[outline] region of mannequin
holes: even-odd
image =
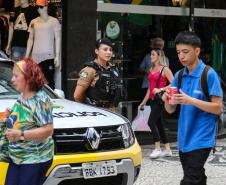
[[[61,39],[61,26],[58,20],[52,16],[48,15],[48,1],[46,0],[37,0],[36,3],[37,10],[40,16],[32,20],[29,27],[28,31],[29,33],[29,37],[27,43],[26,57],[29,57],[31,53],[31,55],[32,59],[39,64],[49,83],[49,86],[53,88],[55,87],[54,78],[55,66],[56,68],[60,66],[60,61]]]
[[[29,34],[27,31],[30,23],[32,19],[38,17],[38,13],[35,7],[29,5],[29,0],[19,0],[20,6],[16,8],[14,12],[10,18],[8,41],[6,48],[6,53],[11,56],[14,60],[19,60],[23,58],[25,54],[26,51],[27,41]]]

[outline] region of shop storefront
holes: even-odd
[[[215,3],[211,1],[172,1],[147,1],[149,0],[129,1],[122,0],[117,1],[111,0],[113,1],[98,1],[97,12],[98,10],[98,24],[97,37],[107,37],[112,39],[116,46],[116,52],[115,57],[113,60],[123,69],[122,76],[126,92],[123,101],[130,102],[140,102],[144,95],[141,90],[143,75],[139,73],[139,66],[144,56],[149,52],[150,46],[150,40],[155,37],[162,37],[165,41],[165,46],[164,50],[170,62],[170,67],[173,72],[177,71],[182,67],[178,61],[175,49],[174,39],[178,32],[185,30],[193,30],[199,35],[202,41],[202,48],[201,57],[205,63],[212,66],[218,73],[225,82],[226,80],[226,73],[225,46],[226,42],[225,38],[226,32],[225,26],[226,20],[225,6],[222,0]],[[114,34],[112,37],[108,30],[109,24],[113,24],[111,30]],[[134,107],[132,112],[137,110]]]
[[[115,54],[112,62],[116,63],[121,70],[121,76],[125,90],[121,105],[122,110],[124,107],[128,118],[133,119],[136,107],[143,97],[141,86],[143,78],[143,74],[139,72],[139,66],[144,56],[149,52],[150,46],[150,40],[155,37],[162,37],[165,41],[165,52],[170,62],[170,69],[174,72],[181,68],[176,55],[174,41],[176,35],[179,31],[193,29],[201,38],[203,43],[201,57],[205,62],[213,67],[225,81],[226,79],[226,56],[225,58],[226,31],[225,27],[226,21],[225,5],[224,0],[214,2],[210,0],[196,1],[191,1],[170,0],[166,1],[150,0],[100,0],[96,1],[72,0],[49,0],[49,7],[50,13],[57,17],[62,27],[62,55],[61,68],[57,68],[55,80],[58,88],[62,88],[65,92],[67,98],[72,99],[74,90],[79,72],[84,62],[92,60],[94,56],[94,45],[97,38],[104,37],[110,38],[114,43]],[[0,4],[4,9],[1,13],[9,17],[10,10],[20,1],[8,0],[2,0]],[[34,4],[35,0],[31,0],[29,3]]]
[[[1,40],[0,44],[1,46],[1,50],[7,54],[10,58],[17,61],[21,59],[25,56],[32,56],[35,61],[40,64],[47,64],[47,59],[49,63],[55,60],[56,56],[60,65],[61,59],[60,55],[61,49],[61,33],[62,13],[61,0],[39,1],[41,8],[35,7],[36,0],[0,0],[1,31],[0,36]],[[54,75],[51,76],[53,86],[54,88],[54,80],[55,82],[55,87],[61,88],[61,72],[60,67],[55,67],[55,73],[53,70],[52,71],[53,67],[51,67],[50,73]],[[30,32],[34,30],[39,33],[34,35],[32,42],[28,43]],[[32,24],[35,24],[35,29],[32,28]],[[31,47],[30,52],[26,52],[30,49],[26,49]],[[55,48],[59,48],[57,52]],[[47,17],[48,19],[43,18]],[[33,21],[31,25],[30,23]]]

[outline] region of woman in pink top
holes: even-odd
[[[150,158],[157,158],[161,156],[172,156],[172,154],[169,143],[167,135],[165,131],[165,129],[163,117],[163,107],[156,98],[156,94],[162,91],[164,91],[170,86],[168,85],[167,87],[167,80],[170,84],[171,83],[173,79],[173,75],[171,71],[167,66],[165,60],[165,56],[163,50],[157,48],[153,48],[151,52],[151,56],[152,67],[149,72],[148,77],[150,85],[144,98],[140,105],[141,108],[146,104],[148,100],[150,100],[151,112],[149,119],[148,124],[152,131],[153,139],[155,144],[155,148],[150,155]],[[165,148],[162,152],[160,145],[160,141],[162,141],[165,146]]]

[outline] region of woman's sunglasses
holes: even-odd
[[[45,7],[43,6],[36,6],[37,9],[40,9],[38,8],[42,9]]]

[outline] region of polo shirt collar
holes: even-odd
[[[186,75],[187,76],[188,75],[196,77],[199,77],[205,65],[201,59],[200,59],[198,64],[197,65],[189,75],[189,73],[187,68],[185,68],[184,67],[183,76]]]

